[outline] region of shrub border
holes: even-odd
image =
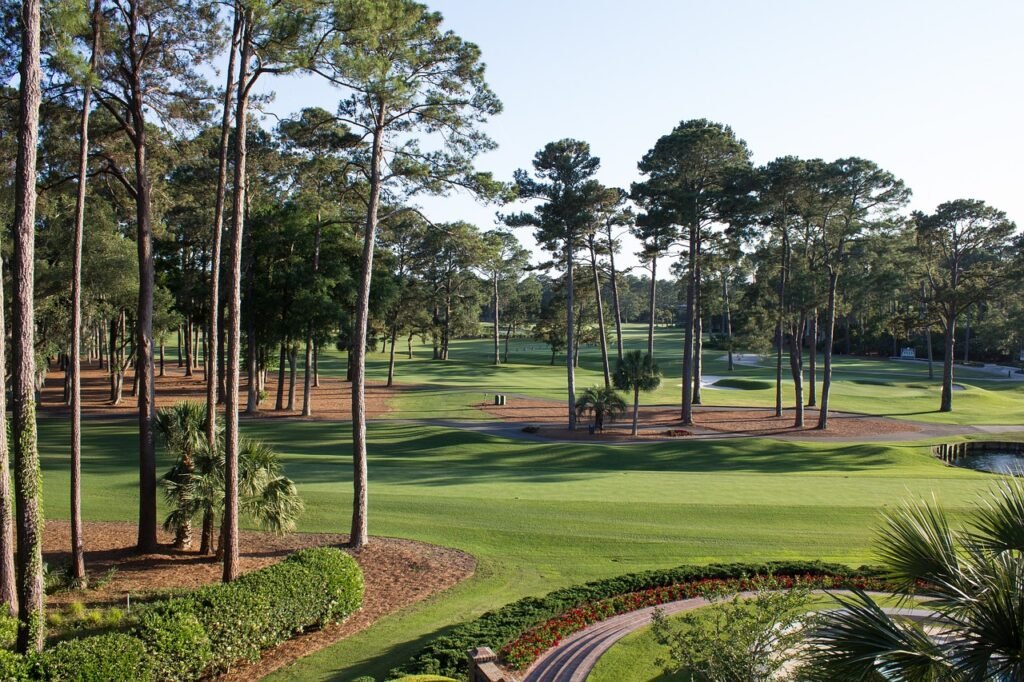
[[[391,670],[388,679],[417,674],[432,674],[467,679],[467,650],[483,645],[499,651],[532,629],[573,609],[608,599],[659,588],[665,588],[710,579],[738,579],[758,575],[764,576],[793,577],[810,575],[845,580],[880,578],[884,576],[880,569],[868,566],[853,569],[845,565],[814,561],[716,564],[703,566],[687,565],[627,574],[559,589],[539,597],[526,597],[453,627],[446,633],[431,640],[406,663]]]
[[[345,619],[361,607],[364,593],[363,571],[350,555],[333,546],[300,549],[276,564],[247,573],[231,583],[207,586],[143,606],[126,632],[113,632],[67,640],[36,654],[23,656],[7,651],[0,652],[0,677],[6,680],[75,680],[79,682],[103,682],[112,679],[193,681],[223,671],[240,660],[258,660],[263,651],[308,628],[315,628]]]

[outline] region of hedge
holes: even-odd
[[[337,548],[316,548],[297,551],[279,563],[244,575],[232,583],[205,587],[188,594],[142,606],[129,632],[86,637],[65,641],[41,653],[24,657],[0,649],[0,680],[51,680],[55,682],[104,682],[108,680],[173,681],[197,680],[224,671],[239,660],[257,661],[262,650],[275,645],[308,628],[317,628],[343,619],[361,607],[364,588],[362,572],[352,558]]]
[[[354,560],[342,551],[332,548],[314,548],[295,552],[279,564],[244,575],[232,583],[201,588],[185,596],[173,598],[146,607],[134,632],[152,653],[160,680],[191,680],[206,674],[222,672],[239,660],[253,661],[258,659],[261,651],[288,639],[299,632],[342,620],[361,606],[364,587],[362,573]]]
[[[531,628],[583,604],[660,587],[667,587],[697,580],[713,578],[726,579],[760,575],[797,576],[811,574],[842,578],[877,577],[881,575],[878,569],[866,567],[854,570],[846,566],[819,562],[772,562],[760,564],[720,564],[704,566],[683,565],[678,567],[628,574],[560,589],[539,597],[525,597],[458,626],[429,642],[405,664],[390,671],[388,679],[417,674],[435,674],[465,679],[467,667],[467,651],[478,646],[487,646],[496,652]]]
[[[136,638],[123,633],[113,633],[65,641],[39,654],[36,676],[55,682],[107,682],[111,680],[131,680],[139,682],[149,682],[155,678],[149,662],[149,654],[144,644]]]

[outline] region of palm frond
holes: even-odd
[[[970,537],[972,542],[992,552],[1000,552],[1012,550],[1024,553],[1024,478],[1016,477],[1009,477],[1000,482],[990,494],[982,497],[981,502],[972,519]]]
[[[865,593],[856,589],[851,597],[833,596],[842,608],[822,615],[808,642],[805,658],[807,665],[804,675],[813,680],[848,680],[852,682],[882,682],[886,680],[899,680],[907,682],[934,682],[954,679],[942,650],[917,624],[893,618],[886,613]]]
[[[956,539],[948,524],[946,517],[936,505],[922,501],[918,503],[899,508],[883,515],[883,528],[876,545],[877,556],[890,573],[890,577],[901,591],[913,592],[921,581],[940,588],[939,596],[945,594],[947,585],[954,590],[959,576],[959,561],[956,549]]]
[[[967,579],[971,585],[971,594],[949,612],[957,623],[951,639],[954,666],[966,679],[1024,680],[1024,555],[1016,551],[1006,551],[973,560],[966,565]]]

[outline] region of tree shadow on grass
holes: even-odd
[[[345,667],[328,669],[325,667],[318,670],[318,679],[334,682],[348,682],[363,676],[369,676],[379,680],[390,679],[387,675],[389,671],[406,663],[434,639],[448,634],[461,623],[456,623],[421,635],[414,639],[392,645],[382,652],[368,659],[363,659]],[[328,658],[333,647],[329,647],[313,655],[323,658]],[[402,617],[400,612],[396,617]]]

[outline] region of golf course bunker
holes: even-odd
[[[700,383],[702,388],[724,390],[744,390],[740,388],[728,385],[722,385],[718,382],[729,381],[726,377],[710,375],[702,375]],[[677,387],[682,387],[683,383],[678,383]]]
[[[755,379],[735,378],[710,375],[702,375],[701,380],[701,388],[719,390],[759,390],[771,388],[774,386],[769,382]],[[683,383],[677,383],[677,387],[682,387]]]
[[[1024,476],[1024,442],[977,441],[937,445],[933,447],[933,454],[950,465],[980,471],[1005,475]]]

